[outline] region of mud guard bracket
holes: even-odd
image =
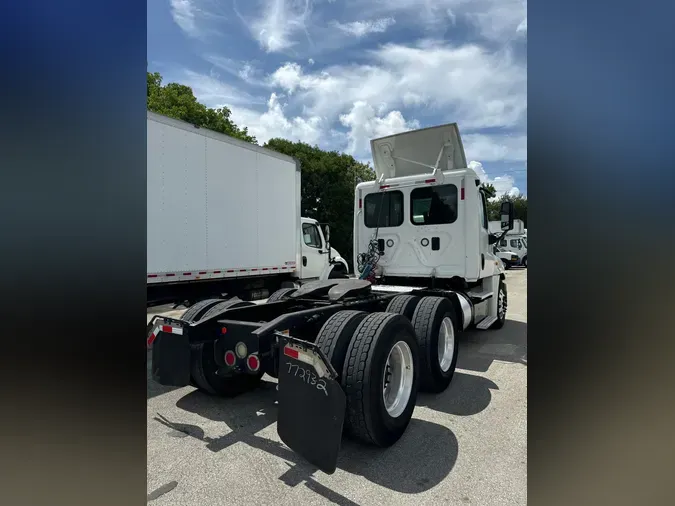
[[[279,341],[279,407],[277,428],[280,438],[287,446],[324,472],[330,474],[335,473],[340,448],[346,405],[346,397],[337,379],[337,374],[321,351],[313,344],[278,333]]]

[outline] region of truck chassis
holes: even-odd
[[[212,395],[233,396],[255,388],[265,373],[278,379],[278,434],[286,445],[326,473],[335,472],[343,432],[361,441],[381,447],[390,446],[402,436],[412,416],[418,390],[437,392],[445,390],[451,381],[457,361],[457,334],[474,323],[474,306],[493,296],[499,297],[499,316],[487,323],[496,328],[502,327],[506,313],[506,289],[501,280],[499,294],[479,294],[434,288],[374,286],[368,281],[356,279],[334,279],[307,283],[298,289],[288,288],[275,292],[266,303],[258,305],[238,299],[203,301],[193,306],[179,319],[156,316],[148,325],[148,344],[152,344],[152,378],[160,384],[178,387],[192,385]]]

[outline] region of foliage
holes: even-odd
[[[481,188],[485,190],[489,198],[490,197],[494,197],[496,194],[496,190],[494,186],[492,184],[488,183],[481,183]]]
[[[507,201],[512,201],[514,208],[514,218],[524,221],[524,227],[527,228],[527,203],[528,205],[527,197],[520,195],[515,197],[504,195],[497,199],[492,199],[488,201],[488,210],[489,220],[494,220],[495,221],[500,219],[500,207],[502,202]]]
[[[348,262],[353,271],[353,241],[354,190],[357,184],[364,181],[373,180],[375,176],[369,165],[358,162],[352,156],[334,151],[325,151],[301,142],[292,142],[277,138],[271,140],[263,146],[299,159],[301,165],[302,215],[330,225],[331,229],[331,244]]]
[[[147,72],[147,106],[148,110],[237,138],[249,142],[257,144],[255,137],[249,135],[246,127],[240,128],[230,120],[231,111],[226,107],[215,109],[209,108],[198,102],[190,87],[175,83],[170,83],[163,86],[161,74]]]

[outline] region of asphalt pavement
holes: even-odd
[[[223,399],[207,396],[190,387],[175,389],[160,386],[147,377],[147,459],[148,501],[155,506],[169,505],[212,506],[255,504],[262,505],[436,505],[446,504],[491,506],[526,505],[527,496],[527,269],[507,270],[508,305],[507,324],[499,331],[469,331],[461,336],[457,371],[449,388],[439,395],[420,394],[413,418],[403,438],[389,449],[370,448],[344,438],[336,472],[331,476],[317,470],[281,443],[276,431],[276,397],[275,380],[266,376],[261,389],[234,399]],[[182,311],[164,307],[148,312],[148,319],[157,312],[178,317]]]

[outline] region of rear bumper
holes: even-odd
[[[269,349],[274,355],[268,358],[278,370],[278,434],[286,445],[321,470],[329,474],[335,472],[341,441],[346,405],[346,397],[337,378],[337,374],[326,357],[314,344],[294,338],[279,332],[274,332],[274,345]],[[152,348],[152,378],[159,384],[178,387],[188,386],[190,382],[192,344],[189,333],[197,328],[179,320],[157,317],[148,326],[148,341]],[[256,335],[239,322],[228,327],[223,337],[216,340],[214,350],[216,362],[224,368],[222,372],[226,375],[245,373],[237,367],[225,364],[224,349],[234,349],[238,343],[246,343],[249,355],[259,352]]]

